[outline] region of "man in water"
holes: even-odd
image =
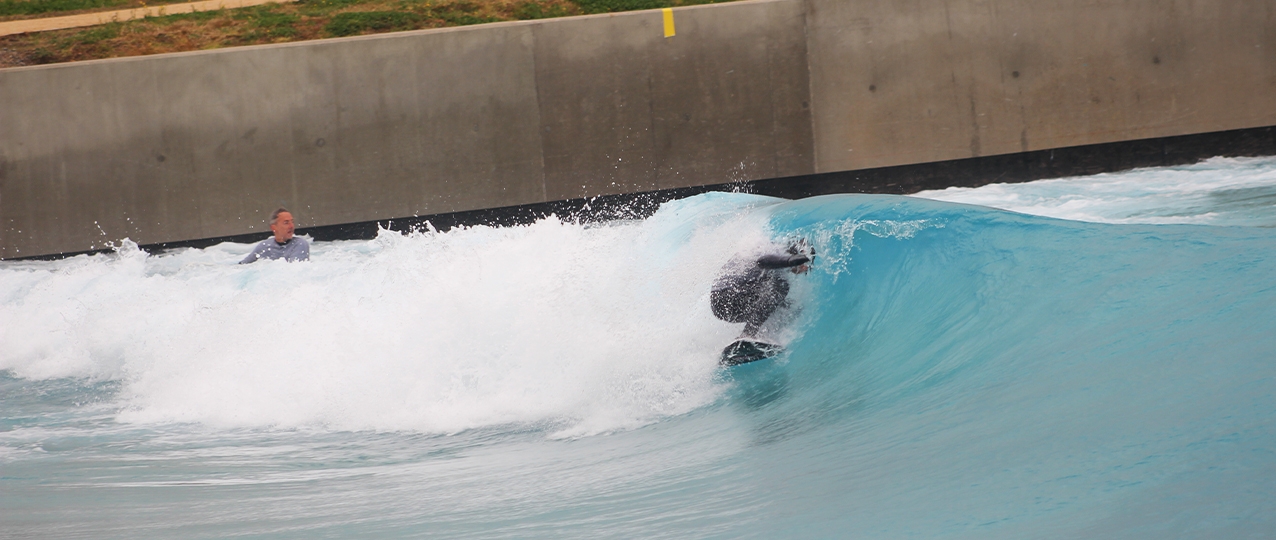
[[[803,274],[807,272],[814,257],[814,250],[800,240],[783,253],[763,255],[757,258],[736,257],[729,262],[713,286],[710,299],[713,312],[719,319],[729,322],[746,324],[742,337],[754,338],[761,327],[780,306],[784,305],[790,286],[780,270],[787,269],[795,274]]]
[[[294,236],[295,224],[292,214],[286,209],[281,207],[274,211],[271,216],[270,227],[275,236],[266,239],[256,245],[251,253],[238,264],[246,264],[254,262],[260,259],[278,259],[282,258],[289,262],[296,261],[307,261],[309,256],[309,245],[304,239]]]

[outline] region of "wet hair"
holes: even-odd
[[[278,216],[282,213],[286,212],[291,213],[285,207],[280,207],[274,211],[271,215],[270,224],[273,225],[278,221]]]

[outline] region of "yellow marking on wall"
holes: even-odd
[[[675,25],[673,12],[671,8],[662,8],[663,15],[664,29],[664,37],[668,38],[675,36]]]

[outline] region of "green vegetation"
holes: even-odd
[[[252,21],[252,28],[241,38],[246,42],[254,42],[262,40],[276,40],[295,36],[297,32],[295,25],[301,20],[298,15],[290,13],[280,13],[275,10],[276,5],[265,5],[258,7],[256,12],[245,18]]]
[[[406,0],[400,3],[404,11],[351,11],[334,14],[323,28],[328,35],[336,37],[424,28],[434,26],[459,26],[495,22],[503,19],[481,14],[479,5],[472,2],[464,1],[441,4],[437,6],[429,3],[421,3]],[[350,2],[352,0],[321,0]],[[443,24],[429,24],[434,21],[438,21]]]
[[[412,29],[416,28],[422,17],[415,13],[409,12],[376,11],[372,12],[348,12],[335,15],[324,27],[325,31],[334,36],[348,36],[374,32],[382,32]]]
[[[660,8],[710,3],[725,0],[299,0],[297,2],[153,17],[109,24],[91,28],[55,31],[0,37],[0,47],[21,58],[20,63],[0,64],[0,68],[12,65],[25,65],[196,50],[254,44],[262,44],[515,20],[531,20],[584,14]],[[87,6],[134,7],[147,0],[0,0],[0,9],[39,5],[48,10],[79,10]],[[151,5],[174,2],[178,0],[148,0]]]
[[[146,24],[154,26],[165,26],[188,21],[193,22],[206,22],[226,15],[226,12],[221,10],[215,10],[213,11],[199,11],[195,12],[162,16],[163,17],[148,17],[134,21],[129,21],[129,23],[135,23]]]
[[[142,7],[148,5],[160,5],[194,0],[0,0],[0,18],[27,18],[38,16],[56,15],[67,12],[96,11]]]
[[[338,10],[351,6],[360,4],[364,0],[299,0],[296,5],[300,8],[299,10],[301,14],[311,17],[319,17],[328,15]]]
[[[128,0],[0,0],[0,16],[27,15],[35,15],[54,12],[83,10],[122,6],[128,3]]]
[[[529,20],[560,17],[570,15],[566,7],[554,4],[547,5],[535,0],[527,0],[516,5],[513,10],[513,15],[520,20]]]
[[[579,6],[584,13],[602,13],[663,8],[674,6],[674,2],[667,0],[571,0]]]
[[[75,44],[90,45],[118,37],[120,33],[121,23],[116,22],[94,27],[80,32],[72,37],[67,44]]]
[[[664,8],[692,5],[716,3],[724,0],[570,0],[578,5],[583,13],[592,14]]]

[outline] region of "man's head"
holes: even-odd
[[[286,209],[281,207],[274,211],[271,216],[270,227],[274,235],[275,240],[279,243],[283,243],[288,241],[294,236],[295,226],[294,220],[292,214]]]

